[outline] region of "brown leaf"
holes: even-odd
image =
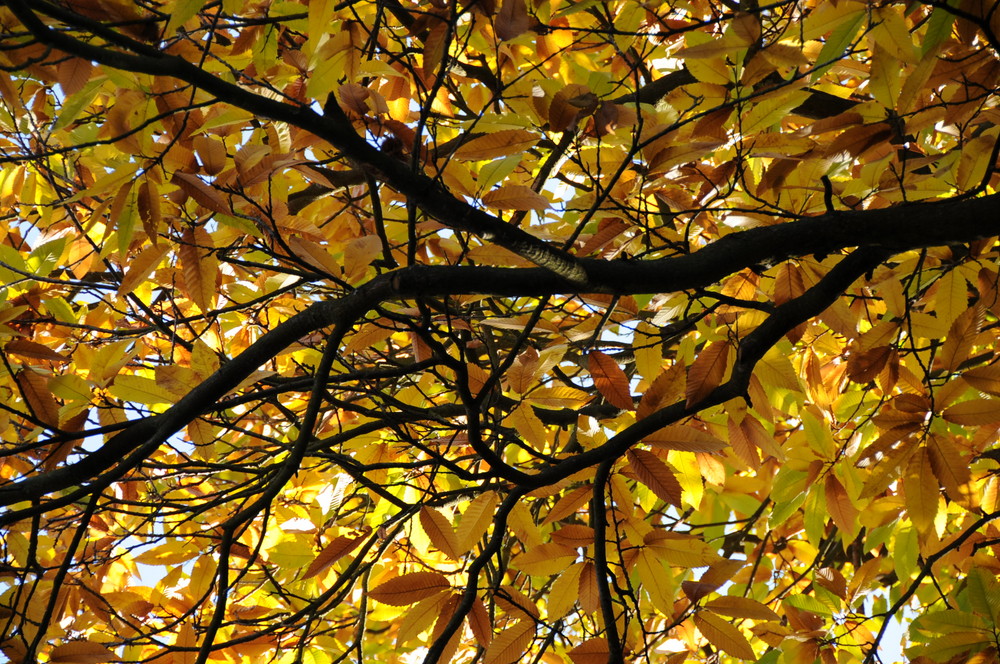
[[[369,595],[374,600],[394,606],[404,606],[412,604],[446,590],[451,590],[451,584],[444,575],[436,572],[414,572],[391,579],[370,590]]]
[[[729,342],[725,340],[720,340],[707,345],[698,355],[688,368],[686,391],[686,404],[688,408],[693,407],[710,394],[714,389],[720,385],[728,367],[729,357]]]
[[[525,0],[503,0],[501,7],[494,20],[494,31],[501,41],[513,39],[527,31],[531,26],[531,19],[528,13]]]
[[[548,118],[550,129],[557,132],[562,132],[575,126],[580,119],[594,112],[598,103],[598,99],[587,86],[578,84],[569,84],[554,95],[548,110]]]
[[[628,378],[617,362],[607,355],[597,350],[589,352],[588,367],[594,381],[594,385],[601,394],[612,405],[623,410],[634,410],[635,406],[631,395]]]
[[[672,505],[681,507],[682,489],[674,474],[667,465],[653,453],[645,450],[629,450],[626,454],[630,466],[639,481],[650,489],[659,498]]]
[[[74,641],[54,647],[49,657],[49,661],[58,664],[103,664],[118,661],[118,657],[104,645],[96,642],[88,641]]]
[[[343,557],[349,553],[359,545],[362,540],[362,537],[355,537],[337,536],[319,553],[303,574],[302,579],[307,579],[317,575],[326,570]]]
[[[71,358],[57,352],[42,344],[26,339],[13,339],[4,346],[7,352],[21,357],[44,360],[52,362],[63,363],[70,361]]]
[[[231,208],[221,193],[206,183],[193,173],[175,172],[172,178],[172,182],[177,185],[189,196],[195,200],[198,204],[207,209],[222,214],[232,214]]]
[[[681,425],[669,425],[642,439],[644,443],[661,449],[691,452],[705,452],[712,453],[721,451],[727,446],[725,442],[711,434],[691,426]]]

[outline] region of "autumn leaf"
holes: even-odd
[[[454,158],[467,161],[477,161],[494,159],[520,153],[529,148],[537,142],[539,137],[533,133],[522,129],[510,129],[494,132],[474,138],[462,144],[454,153]]]
[[[693,618],[695,626],[711,645],[735,657],[742,659],[755,659],[756,655],[749,643],[738,629],[713,613],[706,611],[702,611],[695,614]]]
[[[356,537],[336,536],[328,545],[323,548],[306,570],[301,578],[305,579],[312,578],[328,569],[335,563],[349,553],[360,544],[362,538]]]
[[[103,644],[91,641],[71,641],[55,647],[50,653],[49,660],[61,664],[104,664],[110,662],[118,661],[117,656]]]
[[[588,366],[596,388],[607,401],[613,405],[624,410],[634,410],[635,408],[630,391],[628,378],[622,369],[611,357],[597,350],[591,350],[588,356]]]
[[[659,498],[669,504],[680,507],[682,490],[673,472],[654,453],[639,449],[634,449],[627,452],[629,466],[639,480],[652,491]]]
[[[459,560],[462,555],[462,550],[458,543],[458,539],[450,522],[441,512],[433,508],[425,506],[420,511],[420,523],[433,545],[453,560]]]
[[[503,185],[483,195],[482,200],[485,205],[494,209],[519,210],[523,211],[532,210],[544,210],[550,207],[548,199],[544,196],[523,185]]]
[[[535,627],[533,622],[529,620],[522,620],[510,626],[493,639],[483,655],[483,664],[512,664],[522,658],[535,634]]]
[[[444,575],[436,572],[414,572],[390,579],[371,589],[369,593],[370,597],[377,601],[394,606],[407,606],[451,588],[451,584]]]
[[[688,368],[687,374],[686,401],[687,406],[690,407],[700,402],[717,387],[721,384],[728,367],[729,357],[729,346],[727,341],[716,341],[707,345],[698,355]]]

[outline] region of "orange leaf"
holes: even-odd
[[[217,259],[211,251],[214,247],[211,237],[203,227],[187,228],[182,235],[182,240],[178,250],[181,262],[184,290],[193,303],[203,312],[207,312],[214,304],[216,297],[216,280],[218,269]]]
[[[932,526],[938,509],[939,495],[938,481],[933,471],[928,453],[926,448],[921,447],[910,459],[902,477],[902,483],[907,510],[917,530],[924,531]]]
[[[352,538],[343,536],[337,536],[321,551],[309,566],[301,579],[308,579],[326,570],[330,567],[338,560],[349,553],[358,546],[362,539],[361,537],[356,537]]]
[[[611,357],[597,350],[589,352],[588,367],[597,389],[606,400],[612,405],[623,410],[635,410],[635,406],[631,395],[628,378],[622,369]]]
[[[1000,363],[988,366],[975,368],[967,371],[962,374],[962,379],[972,387],[985,393],[995,396],[1000,396]]]
[[[70,361],[70,358],[57,352],[42,344],[26,339],[14,339],[5,344],[5,350],[10,353],[23,357],[38,359],[61,363]]]
[[[713,435],[690,426],[680,425],[669,425],[644,438],[643,442],[661,449],[691,452],[718,452],[726,447],[726,443]]]
[[[118,294],[122,295],[130,293],[150,276],[159,265],[169,248],[166,244],[153,244],[141,250],[139,254],[128,262],[127,270],[118,289]]]
[[[825,495],[827,508],[834,523],[845,533],[854,533],[858,527],[858,511],[854,506],[840,481],[832,474],[827,474],[825,482]]]
[[[492,640],[492,629],[488,613],[483,602],[479,597],[475,597],[468,618],[469,625],[477,642],[481,647],[486,648],[489,646]]]
[[[600,637],[588,639],[575,648],[569,651],[569,655],[574,664],[604,664],[609,661],[609,656],[610,652],[608,643],[605,638]]]
[[[735,657],[742,659],[757,659],[753,649],[740,630],[713,613],[702,611],[694,615],[694,623],[701,634],[715,647]]]
[[[16,381],[33,415],[45,424],[56,428],[59,424],[59,406],[49,387],[48,378],[30,369],[26,368],[16,374]]]
[[[224,197],[216,190],[193,174],[181,172],[175,172],[172,178],[172,182],[177,185],[189,196],[195,200],[198,204],[207,209],[222,214],[232,214],[232,210]]]
[[[970,485],[971,475],[968,462],[948,439],[938,434],[933,434],[928,439],[927,448],[930,458],[931,467],[941,486],[946,492],[949,498],[971,508],[975,509],[977,495]]]
[[[720,385],[728,367],[729,355],[729,341],[721,340],[712,343],[705,347],[688,368],[686,391],[686,406],[690,408],[701,401]]]
[[[492,190],[482,197],[483,203],[488,207],[495,209],[508,209],[524,211],[529,210],[544,210],[550,208],[550,203],[546,197],[523,185],[505,185]]]
[[[672,505],[680,507],[681,503],[682,489],[674,474],[667,465],[651,452],[637,449],[628,451],[626,455],[631,468],[640,482],[646,486],[659,498]]]
[[[416,572],[396,577],[381,584],[369,592],[370,597],[380,602],[394,606],[407,606],[451,588],[450,582],[444,575],[436,572]]]
[[[442,513],[435,509],[427,506],[422,506],[420,513],[420,523],[433,545],[450,558],[457,561],[461,558],[461,549],[451,523]]]
[[[520,153],[534,145],[540,139],[536,134],[522,129],[510,129],[498,131],[472,139],[460,146],[452,156],[456,159],[466,161],[473,161],[488,160]]]
[[[511,664],[521,659],[533,639],[535,630],[534,622],[529,620],[522,620],[510,625],[493,640],[483,655],[483,664]]]
[[[946,408],[942,413],[942,417],[949,422],[966,426],[974,426],[990,424],[1000,422],[1000,399],[986,399],[978,398],[962,402]]]

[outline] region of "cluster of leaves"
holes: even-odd
[[[0,7],[0,473],[0,649],[13,663],[383,662],[608,663],[758,660],[767,664],[851,664],[889,658],[904,620],[906,657],[915,662],[997,662],[1000,621],[1000,450],[1000,324],[998,153],[1000,149],[1000,10],[982,0],[862,1],[400,0],[2,0]]]

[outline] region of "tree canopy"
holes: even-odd
[[[367,0],[0,0],[0,648],[11,662],[197,664],[373,662],[587,664],[761,661],[766,664],[868,664],[893,661],[997,663],[1000,626],[1000,352],[1000,193],[1000,9],[985,0],[885,1]]]

